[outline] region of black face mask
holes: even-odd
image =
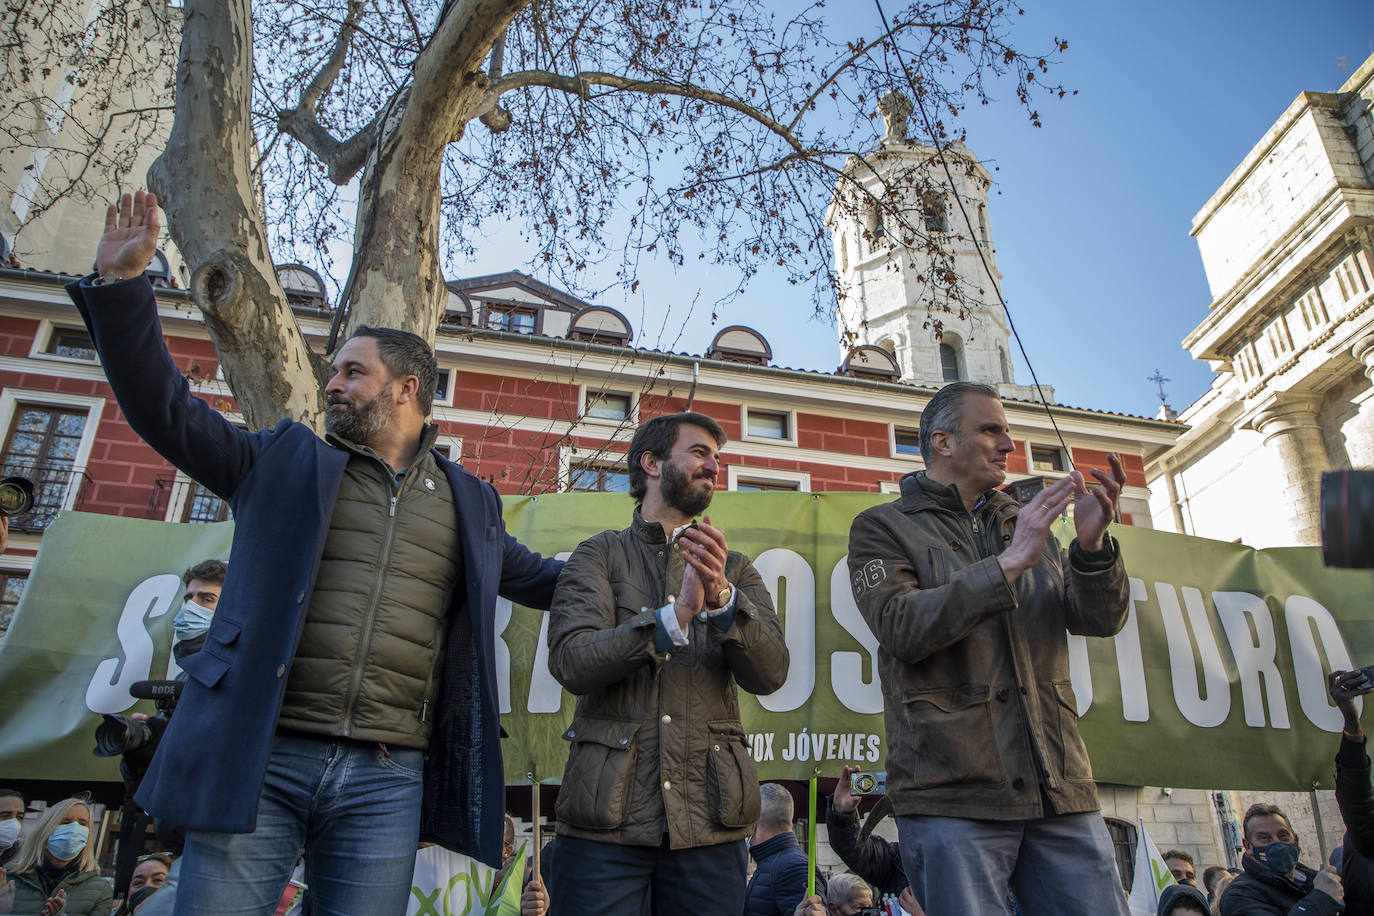
[[[1251,850],[1253,858],[1275,874],[1286,875],[1293,871],[1299,860],[1300,846],[1296,843],[1275,842],[1262,846],[1254,846]]]

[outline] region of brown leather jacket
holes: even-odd
[[[1003,492],[990,491],[971,515],[955,491],[917,473],[903,477],[901,499],[865,511],[852,524],[848,562],[856,603],[880,645],[879,667],[885,705],[887,789],[896,814],[1008,820],[1099,809],[1088,755],[1077,729],[1076,701],[1070,682],[1066,633],[1111,637],[1123,627],[1128,612],[1128,580],[1114,539],[1100,554],[1089,555],[1074,542],[1066,553],[1052,536],[1039,563],[1010,586],[995,558],[1011,540],[1019,505]]]
[[[737,589],[734,616],[726,630],[715,621],[692,620],[688,646],[655,650],[656,610],[669,602],[681,584],[684,567],[680,549],[667,543],[661,525],[643,521],[637,509],[629,529],[603,532],[582,543],[566,563],[552,603],[549,628],[550,670],[563,686],[578,697],[573,722],[563,736],[572,745],[556,808],[558,834],[614,843],[658,846],[667,835],[674,850],[737,840],[749,834],[760,808],[757,774],[740,721],[736,685],[759,695],[778,690],[787,675],[788,651],[767,588],[747,557],[731,550],[725,573]]]

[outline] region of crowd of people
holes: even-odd
[[[533,553],[505,531],[497,490],[433,449],[439,428],[429,420],[438,371],[432,348],[415,333],[360,326],[331,355],[323,435],[295,420],[248,433],[193,395],[162,341],[154,291],[144,276],[161,230],[155,196],[138,191],[109,209],[93,275],[68,286],[128,424],[173,465],[234,507],[233,559],[208,606],[194,594],[207,568],[188,570],[186,599],[175,623],[186,687],[132,800],[185,838],[179,857],[140,862],[121,894],[126,913],[174,905],[176,916],[276,912],[299,860],[311,916],[404,913],[418,844],[431,843],[510,868],[493,632],[498,596],[548,613],[548,669],[575,701],[551,847],[523,886],[523,913],[757,914],[859,916],[879,907],[910,913],[1127,916],[1127,903],[1076,715],[1065,633],[1110,638],[1128,620],[1129,587],[1120,546],[1110,532],[1126,477],[1120,459],[1052,481],[1024,505],[1000,489],[1015,445],[996,389],[957,381],[933,394],[919,417],[922,470],[903,477],[899,498],[864,511],[851,524],[847,564],[853,600],[876,639],[884,704],[886,796],[898,841],[863,835],[846,768],[826,812],[832,845],[849,872],[817,874],[794,834],[793,799],[782,785],[761,784],[740,718],[739,690],[766,696],[785,683],[792,659],[764,579],[708,514],[727,437],[716,418],[691,410],[645,418],[627,448],[627,526],[588,537],[565,562]],[[1369,888],[1369,763],[1352,699],[1372,687],[1356,672],[1333,675],[1332,694],[1347,717],[1337,770],[1349,832],[1343,870],[1303,865],[1288,817],[1270,805],[1247,811],[1241,874],[1213,875],[1221,914],[1358,912],[1356,886]],[[93,879],[89,803],[71,798],[47,809],[7,865],[16,912],[108,913],[109,884]],[[1180,882],[1161,899],[1159,913],[1208,910],[1190,860],[1174,854]],[[1061,545],[1050,528],[1072,508],[1073,539]]]

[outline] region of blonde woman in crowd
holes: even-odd
[[[107,916],[112,909],[113,895],[111,886],[100,874],[89,842],[92,816],[88,798],[76,797],[58,802],[47,809],[33,831],[25,835],[21,849],[11,864],[8,877],[14,881],[13,900],[10,912],[25,916]]]

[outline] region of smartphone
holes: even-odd
[[[1368,666],[1358,669],[1364,676],[1364,681],[1356,682],[1356,686],[1333,691],[1339,699],[1350,699],[1367,694],[1374,690],[1374,666]]]
[[[851,794],[860,796],[871,795],[886,795],[886,771],[868,772],[860,771],[850,775],[850,788]]]

